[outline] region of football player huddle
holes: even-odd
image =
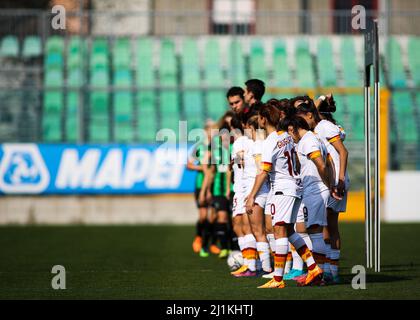
[[[231,108],[217,123],[207,122],[204,142],[197,145],[188,163],[189,169],[198,171],[195,195],[199,214],[193,248],[201,257],[208,257],[211,252],[224,259],[239,249],[242,257],[229,257],[228,262],[234,270],[230,273],[235,277],[262,277],[268,280],[257,288],[285,288],[285,280],[295,280],[299,286],[334,284],[339,283],[340,236],[338,224],[339,213],[346,210],[349,181],[347,170],[348,151],[344,145],[345,132],[335,121],[333,115],[337,107],[331,93],[314,100],[307,96],[298,96],[291,99],[271,99],[262,104],[265,87],[264,82],[256,78],[246,81],[244,89],[232,86],[227,93],[227,99]]]

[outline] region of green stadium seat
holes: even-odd
[[[183,85],[188,86],[195,86],[200,84],[200,73],[199,58],[199,54],[196,41],[192,39],[185,39],[183,44],[182,57],[182,81]]]
[[[411,73],[414,83],[415,86],[420,87],[420,54],[419,56],[420,48],[420,37],[410,37],[408,43],[408,60]]]
[[[362,94],[350,94],[347,96],[348,100],[348,107],[347,109],[349,113],[355,113],[359,115],[359,116],[363,116],[364,114],[364,98]]]
[[[177,72],[174,43],[169,39],[162,39],[161,42],[159,70],[160,84],[164,86],[177,86]]]
[[[397,88],[403,88],[407,85],[406,81],[406,77],[404,71],[404,67],[402,61],[402,55],[400,46],[397,40],[392,36],[388,41],[386,48],[386,59],[388,66],[388,74],[389,80],[391,85]]]
[[[395,113],[397,115],[398,119],[408,117],[413,117],[413,102],[411,96],[409,92],[394,92],[391,98],[391,102],[394,107]]]
[[[18,57],[19,53],[19,44],[17,38],[13,36],[7,36],[2,39],[2,40],[0,48],[0,57]]]
[[[59,69],[63,68],[64,62],[63,55],[60,53],[56,52],[47,53],[47,54],[45,58],[45,67],[48,68],[55,68]]]
[[[46,48],[46,54],[54,52],[58,53],[63,54],[64,50],[64,41],[62,37],[60,36],[52,36],[47,39],[45,48]]]
[[[178,115],[176,115],[174,116],[161,118],[161,128],[164,129],[168,129],[172,130],[176,133],[178,132],[179,128],[179,123],[180,119]]]
[[[138,100],[139,112],[143,111],[147,111],[154,112],[156,111],[155,102],[156,104],[156,96],[154,92],[152,91],[140,91],[137,96]]]
[[[67,85],[74,87],[79,87],[83,85],[83,70],[81,69],[72,69],[68,71]]]
[[[49,70],[48,69],[45,71],[44,84],[46,87],[57,88],[64,86],[63,85],[63,73],[62,71],[57,69],[53,69]]]
[[[419,139],[418,129],[416,123],[415,118],[411,115],[412,116],[403,117],[399,117],[397,121],[397,123],[399,134],[402,139],[403,142],[411,144],[417,144]]]
[[[420,92],[417,92],[415,95],[415,107],[417,111],[417,115],[419,116],[419,122],[420,120]]]
[[[130,40],[131,39],[123,37],[125,38],[117,38],[114,44],[113,51],[113,64],[114,68],[130,68],[131,62],[131,45]]]
[[[391,103],[394,111],[394,115],[397,125],[397,129],[399,133],[399,136],[403,142],[413,144],[417,143],[418,139],[418,132],[415,115],[414,111],[412,98],[409,92],[393,92],[391,99]]]
[[[349,140],[359,141],[359,142],[364,140],[364,99],[362,94],[351,94],[347,96],[348,102],[348,108],[347,108],[349,115],[350,128],[347,129]]]
[[[43,112],[44,116],[47,115],[60,113],[63,109],[63,93],[60,91],[46,91],[44,94],[44,110]]]
[[[364,141],[365,136],[364,131],[364,121],[361,121],[361,118],[354,115],[353,114],[352,121],[352,127],[347,130],[347,135],[349,138],[349,140],[354,140],[352,141],[360,142]]]
[[[179,123],[180,119],[179,104],[179,97],[177,91],[166,91],[161,93],[160,100],[160,108],[161,124],[161,128],[166,128],[174,130],[176,132],[178,132]]]
[[[284,88],[285,87],[292,87],[293,85],[291,78],[290,70],[289,66],[287,62],[287,55],[285,42],[281,40],[276,40],[274,44],[273,59],[273,81],[275,86]]]
[[[219,41],[216,39],[208,39],[205,44],[204,57],[204,75],[205,83],[209,86],[219,86],[223,81],[223,75],[220,60],[220,50]]]
[[[134,138],[134,132],[133,128],[132,123],[115,123],[114,127],[114,131],[115,141],[121,143],[128,143],[133,142]]]
[[[106,39],[104,38],[97,38],[92,41],[91,54],[91,60],[90,65],[91,69],[98,68],[107,68],[109,64],[109,52],[108,43]]]
[[[348,87],[360,87],[362,84],[362,80],[361,76],[358,71],[354,41],[353,37],[342,37],[340,45],[340,57],[343,74],[344,81],[344,85]]]
[[[91,72],[91,77],[90,82],[92,86],[104,88],[108,86],[110,82],[109,79],[108,69],[104,69],[100,68],[102,69],[96,69]]]
[[[67,97],[67,103],[65,123],[66,137],[67,142],[77,142],[79,133],[79,110],[80,98],[79,93],[75,92],[68,92]]]
[[[89,141],[93,143],[106,143],[110,141],[109,124],[108,119],[104,118],[95,118],[90,120],[89,127]]]
[[[132,85],[132,76],[130,70],[122,69],[114,71],[114,85],[119,86],[128,87]]]
[[[132,142],[134,138],[133,117],[134,108],[133,107],[133,98],[131,92],[118,92],[114,94],[114,133],[115,141],[120,142]]]
[[[175,116],[179,117],[180,113],[179,106],[179,97],[177,92],[175,91],[162,91],[161,95],[160,96],[160,113],[162,118],[169,118],[173,116]]]
[[[157,126],[157,121],[155,112],[146,112],[144,111],[139,114],[138,121],[138,128],[137,130],[139,138],[139,141],[145,143],[151,142],[155,142],[156,138]]]
[[[133,118],[133,98],[131,93],[129,92],[118,92],[113,95],[113,100],[114,112],[115,122],[131,122]]]
[[[151,86],[155,85],[155,79],[153,65],[153,48],[152,43],[153,45],[152,39],[148,38],[142,38],[137,40],[137,85],[141,87],[146,86]]]
[[[339,124],[344,127],[345,126],[344,119],[346,113],[347,115],[347,108],[345,102],[345,97],[342,95],[336,94],[338,95],[334,95],[334,99],[336,103],[336,111],[333,115],[338,124]]]
[[[268,79],[267,67],[266,66],[265,59],[265,55],[263,43],[259,40],[254,39],[251,44],[250,61],[250,71],[249,78],[266,79]]]
[[[155,105],[156,101],[156,96],[154,91],[140,91],[138,94],[138,115],[137,122],[138,126],[137,131],[139,138],[139,142],[154,142],[156,134],[157,128],[157,114]]]
[[[188,129],[198,128],[202,128],[204,124],[204,118],[203,120],[204,110],[204,103],[201,91],[195,90],[194,92],[193,90],[189,90],[184,92],[183,98],[184,102],[184,108],[186,119],[188,122]]]
[[[90,95],[90,116],[92,117],[96,116],[105,117],[109,117],[109,97],[108,93],[104,92],[96,91],[92,91]]]
[[[69,70],[82,68],[84,64],[84,54],[86,49],[85,44],[80,37],[76,36],[72,36],[74,37],[71,37],[68,43],[67,58],[67,67]]]
[[[216,86],[220,85],[223,81],[223,75],[221,67],[220,56],[220,50],[219,41],[216,39],[208,39],[205,44],[204,61],[204,78],[207,85]]]
[[[23,44],[22,55],[25,58],[30,58],[40,56],[42,53],[42,47],[40,38],[37,36],[26,36]]]
[[[61,141],[61,118],[59,114],[54,114],[56,115],[44,115],[43,119],[42,120],[42,126],[43,140],[46,142],[57,142]]]
[[[241,84],[241,85],[247,80],[245,64],[245,57],[243,52],[241,43],[237,40],[231,40],[228,55],[229,67],[228,71],[229,75],[229,79],[232,83],[236,85]]]
[[[332,47],[332,44],[330,40],[326,38],[322,38],[318,40],[317,47],[317,62],[320,85],[324,87],[332,87],[337,86],[337,79],[336,70],[332,58],[334,55]]]
[[[313,72],[313,66],[312,59],[310,55],[309,48],[308,44],[306,40],[298,40],[296,44],[295,55],[296,53],[296,71],[298,86],[305,88],[310,88],[315,87],[315,76]]]
[[[222,117],[224,113],[228,110],[227,105],[227,101],[225,96],[225,92],[221,90],[208,90],[206,96],[207,116],[216,121],[217,120]]]

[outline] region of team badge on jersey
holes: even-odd
[[[4,144],[2,147],[2,155],[0,165],[0,191],[6,193],[31,193],[35,194],[43,192],[48,187],[50,180],[50,176],[45,164],[44,160],[41,155],[37,146],[33,144]]]

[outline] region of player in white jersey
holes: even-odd
[[[327,205],[327,212],[328,228],[325,228],[324,235],[327,245],[327,266],[326,279],[334,283],[339,282],[338,271],[338,264],[339,260],[341,243],[338,225],[338,213],[346,211],[347,195],[349,187],[349,180],[347,172],[347,166],[348,152],[342,141],[343,132],[337,125],[330,121],[322,119],[314,105],[309,103],[303,103],[298,106],[297,110],[298,114],[304,118],[310,127],[320,138],[325,144],[331,159],[335,173],[334,190],[335,197],[331,196]],[[321,105],[319,110],[325,110]]]
[[[272,222],[276,241],[274,277],[268,282],[258,288],[284,288],[285,284],[283,278],[289,242],[294,246],[299,254],[308,266],[308,274],[303,284],[307,285],[320,278],[322,274],[322,270],[315,262],[312,254],[299,234],[295,233],[294,226],[301,201],[301,188],[298,181],[295,177],[296,168],[294,146],[292,138],[285,131],[277,132],[277,125],[279,124],[280,116],[278,109],[273,106],[265,104],[259,111],[259,127],[266,130],[267,137],[264,141],[263,147],[262,160],[263,165],[261,173],[256,177],[254,185],[250,194],[247,199],[246,208],[248,213],[252,215],[252,209],[258,192],[269,176],[271,185],[270,196],[267,202],[272,215]]]
[[[233,229],[238,238],[238,244],[244,259],[243,265],[237,270],[231,273],[234,277],[247,277],[256,275],[257,242],[252,232],[245,207],[245,198],[247,195],[247,189],[245,172],[246,156],[251,152],[252,144],[249,143],[249,137],[245,135],[241,119],[236,115],[232,117],[231,124],[233,130],[234,144],[233,142],[231,157],[232,161],[231,163],[233,171],[234,191],[232,214]]]
[[[327,222],[326,209],[330,195],[330,191],[333,187],[334,179],[332,167],[327,164],[327,148],[319,138],[312,132],[304,119],[300,117],[295,117],[289,121],[288,127],[289,133],[298,144],[297,152],[300,164],[300,176],[303,186],[303,210],[307,231],[311,239],[313,250],[313,254],[316,261],[323,269],[326,257],[327,249],[323,236],[323,228],[327,226]]]
[[[266,233],[264,209],[266,204],[267,196],[269,192],[269,186],[267,182],[260,189],[255,198],[254,204],[252,209],[252,213],[248,215],[252,231],[256,239],[257,249],[262,268],[263,273],[268,274],[272,272],[270,257],[270,248]],[[261,165],[262,143],[264,140],[264,130],[258,130],[258,116],[252,116],[247,121],[245,127],[250,139],[248,139],[248,146],[244,159],[244,181],[247,190],[246,195],[250,193],[254,184],[256,176],[261,172]]]

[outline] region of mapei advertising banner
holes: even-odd
[[[131,145],[86,145],[46,144],[0,144],[0,194],[131,194],[185,193],[192,192],[194,188],[195,173],[186,169],[186,162],[188,149],[175,146]]]

